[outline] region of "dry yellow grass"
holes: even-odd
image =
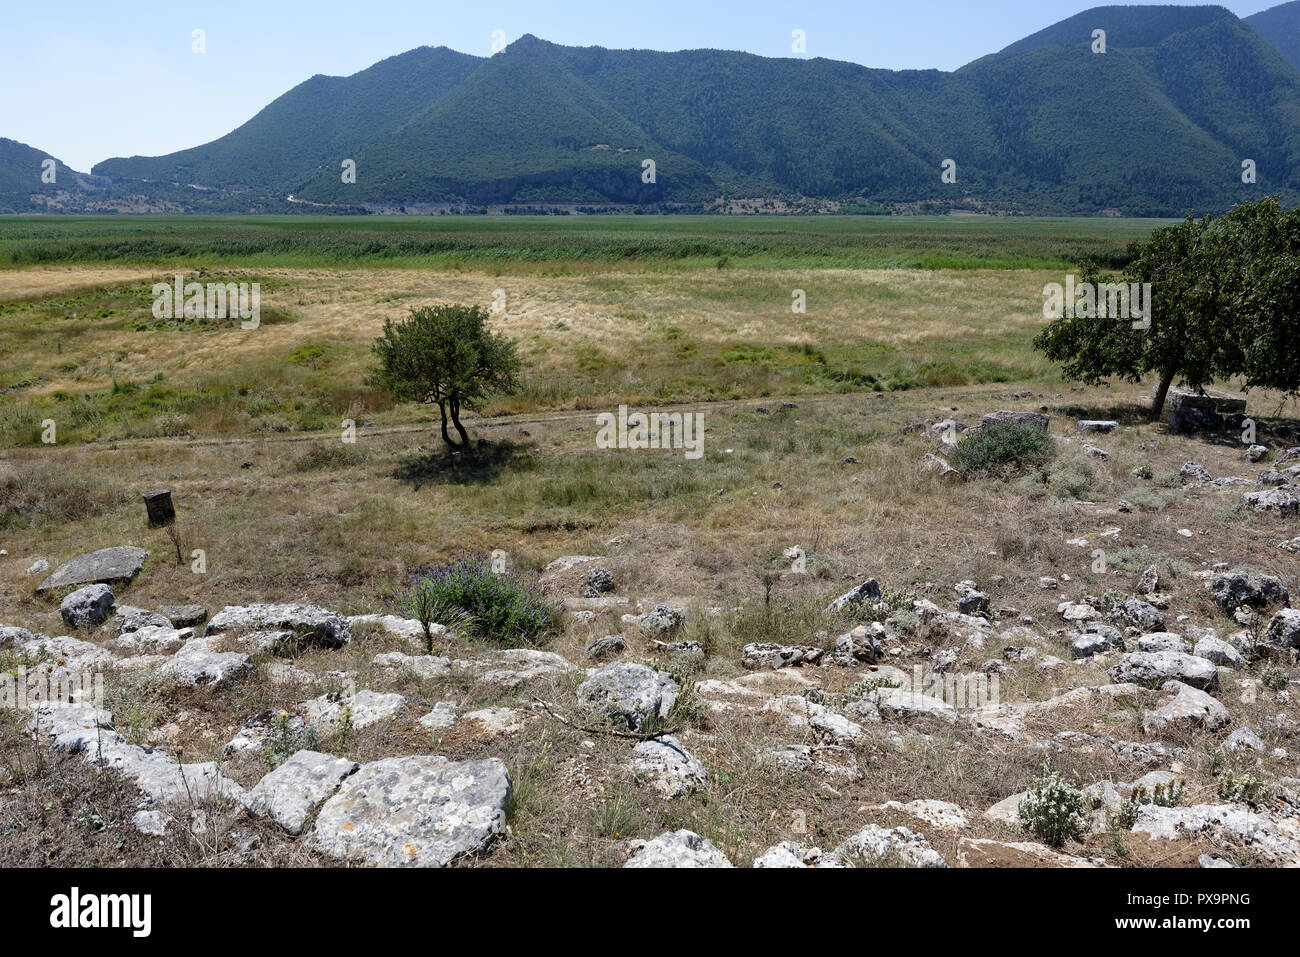
[[[868,576],[951,608],[954,582],[970,577],[990,591],[1001,629],[1032,616],[1042,653],[1070,657],[1054,606],[1065,598],[1132,590],[1141,567],[1113,562],[1105,574],[1094,573],[1092,548],[1148,550],[1146,557],[1182,570],[1167,582],[1172,614],[1231,630],[1191,572],[1224,562],[1300,580],[1300,559],[1276,548],[1295,523],[1241,512],[1236,492],[1177,488],[1178,467],[1193,457],[1217,476],[1258,474],[1238,445],[1180,438],[1141,420],[1140,388],[1079,389],[1038,381],[873,394],[798,396],[787,410],[778,397],[680,405],[705,415],[705,457],[693,462],[678,452],[597,449],[594,413],[550,410],[472,421],[474,436],[519,445],[515,459],[478,481],[456,483],[410,468],[438,447],[426,417],[407,407],[362,424],[355,447],[341,447],[338,435],[238,432],[6,449],[9,471],[85,481],[106,493],[75,520],[24,523],[20,515],[0,535],[0,606],[4,622],[61,633],[56,603],[37,596],[24,568],[36,554],[65,559],[90,548],[138,543],[152,552],[145,572],[118,600],[143,607],[194,601],[210,608],[255,601],[311,601],[351,614],[386,610],[387,595],[417,566],[501,547],[526,572],[564,554],[599,554],[632,605],[670,598],[723,609],[762,603],[762,572],[778,575],[771,599],[778,608],[818,605]],[[264,303],[293,313],[293,323],[196,335],[90,333],[76,342],[82,352],[130,348],[116,371],[185,381],[209,368],[259,368],[307,342],[365,343],[410,306],[445,301],[490,303],[494,289],[506,289],[507,312],[495,325],[515,336],[543,375],[572,370],[576,346],[588,341],[641,380],[663,358],[672,326],[701,343],[851,343],[858,338],[909,349],[982,343],[989,356],[1024,357],[1043,277],[1036,273],[875,271],[509,276],[393,271],[267,270],[277,287]],[[436,738],[410,720],[437,699],[527,709],[533,693],[568,701],[574,681],[563,680],[518,693],[378,675],[369,660],[394,642],[370,636],[341,652],[312,652],[295,662],[314,673],[351,669],[362,686],[405,693],[415,704],[408,719],[358,735],[347,752],[361,761],[435,746],[454,757],[502,756],[522,794],[510,836],[483,864],[620,864],[627,839],[677,827],[697,829],[742,865],[790,832],[798,813],[809,822],[808,840],[828,848],[880,816],[867,809],[887,800],[940,799],[978,811],[1026,786],[1043,759],[1028,741],[1069,727],[1140,740],[1140,708],[1106,707],[1044,717],[1022,743],[917,725],[900,746],[875,733],[858,751],[864,779],[837,783],[760,768],[760,750],[792,741],[790,730],[770,720],[700,721],[684,731],[684,742],[711,770],[707,791],[671,805],[648,796],[628,778],[626,741],[581,735],[531,711],[519,735],[490,740],[471,728]],[[1050,409],[1062,450],[1046,481],[946,483],[917,469],[932,440],[906,427],[952,416],[972,425],[995,408]],[[291,705],[309,695],[272,687],[260,676],[223,692],[159,696],[140,724],[192,760],[209,760],[251,712]],[[1004,700],[1041,700],[1068,688],[1108,681],[1104,667],[1074,663],[1057,673],[1022,670],[1004,683]],[[185,562],[177,565],[165,534],[146,529],[140,492],[170,487],[178,505]],[[1146,769],[1094,750],[1055,758],[1072,781],[1131,780]],[[1171,857],[1130,838],[1122,855],[1110,835],[1072,849],[1120,864],[1187,863],[1187,847]],[[91,270],[75,278],[26,272],[26,294],[147,278],[128,271]],[[551,647],[577,663],[589,639],[621,628],[617,613],[572,623]],[[1072,427],[1075,417],[1121,416],[1121,430],[1092,440],[1112,454],[1109,464],[1083,458]],[[1214,799],[1208,736],[1187,740],[1186,772],[1195,799]],[[720,633],[701,674],[734,676],[744,635]],[[1271,699],[1236,711],[1252,727],[1278,713],[1300,720],[1299,705]],[[809,668],[815,686],[836,693],[861,675]],[[270,839],[265,863],[305,860],[301,847]],[[42,389],[105,385],[105,374],[51,379]],[[808,574],[794,574],[780,554],[796,543],[808,552]],[[917,638],[897,662],[908,669],[938,649]],[[365,363],[354,355],[330,370],[340,378],[359,378]],[[1024,839],[1015,829],[980,822],[978,836]],[[788,311],[793,287],[809,292],[807,316]],[[312,449],[348,454],[315,468],[303,458]],[[932,834],[934,846],[954,856],[960,836]],[[255,764],[231,770],[249,783],[266,769]],[[207,571],[191,572],[190,550],[205,551]],[[1062,580],[1058,592],[1038,588],[1043,574]],[[1153,481],[1131,475],[1139,464],[1152,468]]]

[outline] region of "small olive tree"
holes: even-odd
[[[379,359],[379,367],[368,380],[369,384],[389,390],[396,399],[436,404],[441,412],[441,436],[452,450],[466,449],[470,439],[459,418],[462,410],[475,410],[491,394],[509,394],[518,390],[518,376],[521,366],[514,343],[486,328],[487,311],[478,306],[450,305],[412,309],[409,317],[397,323],[386,319],[383,334],[374,342],[373,351]],[[460,438],[452,437],[449,425]]]
[[[1189,217],[1175,225],[1154,230],[1148,241],[1131,243],[1123,281],[1152,284],[1150,328],[1141,328],[1101,311],[1053,320],[1033,342],[1051,360],[1062,362],[1066,378],[1096,385],[1115,375],[1134,383],[1153,372],[1160,380],[1151,412],[1153,420],[1160,418],[1170,385],[1180,380],[1196,391],[1211,383],[1242,375],[1244,388],[1267,387],[1294,394],[1300,386],[1300,319],[1295,304],[1300,286],[1300,211],[1282,210],[1276,198],[1240,205],[1222,216]],[[1079,279],[1094,286],[1104,281],[1095,266],[1085,262]]]

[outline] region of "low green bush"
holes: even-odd
[[[1032,427],[1012,422],[1003,422],[984,427],[958,444],[950,459],[950,464],[965,477],[987,475],[1004,478],[1012,474],[1043,466],[1052,459],[1055,451],[1052,439]]]

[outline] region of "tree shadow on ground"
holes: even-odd
[[[423,485],[455,485],[486,484],[495,480],[509,468],[529,468],[533,463],[528,447],[518,445],[508,440],[495,442],[480,439],[457,451],[445,450],[402,458],[393,474],[397,480],[410,483],[417,492]]]
[[[1066,403],[1062,403],[1050,407],[1052,413],[1075,419],[1098,420],[1114,420],[1122,426],[1136,426],[1150,423],[1150,407],[1137,403],[1126,403],[1104,407],[1098,406],[1086,406]]]
[[[1300,421],[1283,417],[1236,413],[1223,416],[1223,426],[1219,429],[1176,432],[1169,426],[1168,418],[1171,407],[1167,405],[1163,412],[1159,423],[1166,434],[1179,436],[1206,444],[1225,447],[1242,447],[1243,420],[1250,418],[1254,420],[1258,444],[1278,444],[1289,445],[1300,444]],[[1125,403],[1105,407],[1094,405],[1059,404],[1051,407],[1051,413],[1076,419],[1113,420],[1124,426],[1138,426],[1150,423],[1150,407],[1139,403]]]

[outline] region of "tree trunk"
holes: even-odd
[[[445,443],[453,450],[457,450],[464,447],[453,440],[448,430],[448,412],[447,405],[445,401],[440,400],[438,403],[441,415],[441,435]],[[460,428],[458,421],[456,424],[459,431],[464,435],[464,430]]]
[[[1160,420],[1168,392],[1176,373],[1171,371],[1163,374],[1155,397],[1152,406],[1151,421],[1156,422]]]
[[[469,440],[468,435],[459,418],[459,401],[454,399],[450,401],[452,423],[459,434],[461,439],[460,448],[467,448],[469,444]]]

